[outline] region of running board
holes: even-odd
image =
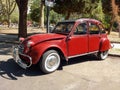
[[[93,51],[95,52],[91,52],[82,54],[71,56],[68,57],[68,59],[77,57],[86,55],[96,53],[100,51]]]

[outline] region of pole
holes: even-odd
[[[46,27],[47,29],[47,33],[49,33],[49,16],[50,8],[51,7],[47,6],[47,23]]]

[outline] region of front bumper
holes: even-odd
[[[32,64],[32,58],[30,56],[20,53],[19,50],[18,46],[13,46],[13,58],[16,62],[18,65],[24,69],[25,69],[29,68]],[[29,59],[29,64],[24,63],[20,58],[19,55],[26,57]]]

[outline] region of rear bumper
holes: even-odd
[[[32,58],[30,56],[20,53],[19,50],[18,46],[14,46],[13,49],[13,54],[12,52],[13,58],[16,62],[18,65],[24,69],[25,69],[29,68],[32,64]],[[23,60],[20,59],[19,55],[26,57],[29,59],[29,64],[24,63]]]

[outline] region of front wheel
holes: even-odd
[[[98,51],[98,55],[97,55],[100,60],[103,60],[107,58],[108,56],[108,50],[105,51],[99,52]]]
[[[49,73],[53,72],[58,69],[58,68],[60,64],[60,56],[57,51],[53,50],[48,50],[50,51],[47,51],[43,54],[42,59],[41,63],[40,61],[40,66],[41,70],[45,73]]]

